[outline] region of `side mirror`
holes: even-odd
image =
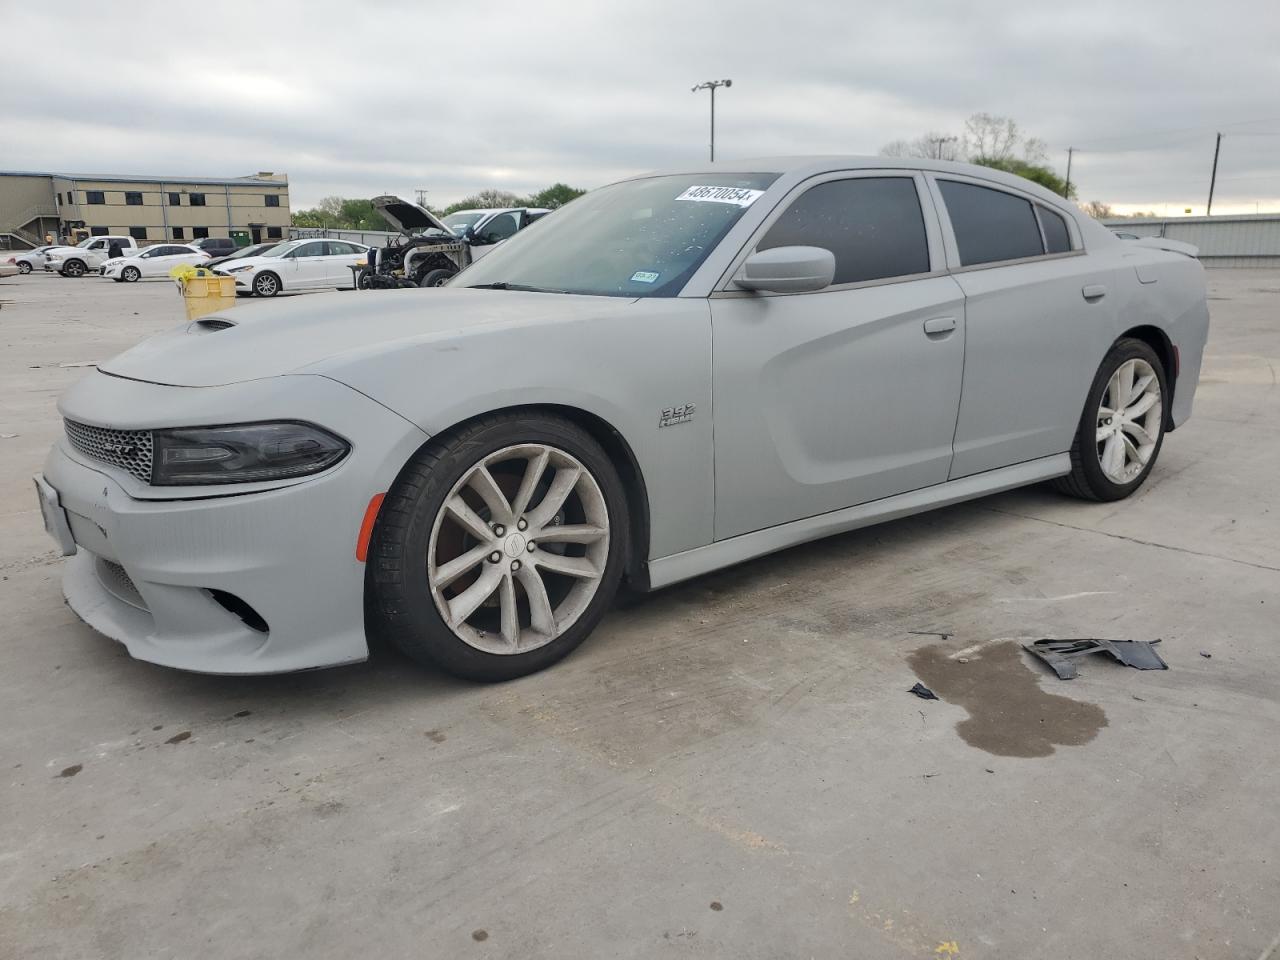
[[[749,256],[734,279],[734,283],[740,288],[757,292],[796,293],[820,291],[830,285],[835,274],[835,257],[828,249],[805,246],[786,246],[759,251]]]

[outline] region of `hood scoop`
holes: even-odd
[[[213,317],[209,317],[196,320],[189,329],[189,332],[197,334],[204,334],[217,332],[235,326],[234,322],[223,318]]]

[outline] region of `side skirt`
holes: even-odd
[[[648,562],[650,589],[656,589],[789,547],[844,532],[1069,474],[1071,470],[1070,455],[1064,453],[986,472],[847,508],[745,534]]]

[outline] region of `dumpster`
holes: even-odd
[[[218,275],[202,267],[180,266],[170,271],[183,296],[187,319],[192,321],[209,314],[234,306],[236,302],[235,282],[233,277]]]

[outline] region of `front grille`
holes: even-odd
[[[153,440],[151,431],[139,430],[120,430],[88,425],[64,419],[65,430],[71,446],[84,455],[120,468],[144,483],[151,483],[153,455]]]

